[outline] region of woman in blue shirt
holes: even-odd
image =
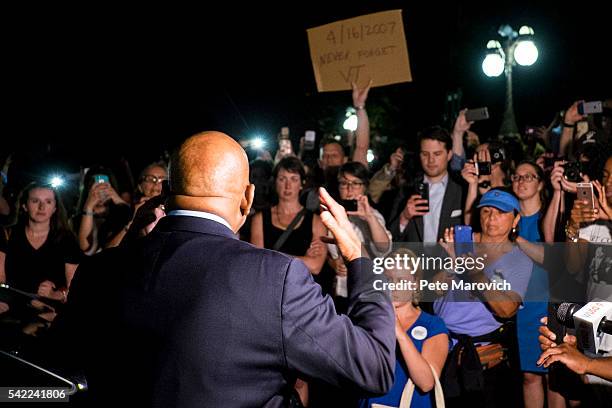
[[[549,289],[548,274],[537,262],[543,262],[535,258],[532,272],[522,305],[517,314],[517,335],[521,370],[523,374],[523,395],[525,407],[544,407],[545,384],[543,378],[547,371],[543,366],[537,366],[536,362],[541,351],[538,342],[538,330],[541,318],[547,315],[547,306]],[[544,190],[544,173],[540,166],[533,162],[526,161],[519,164],[511,177],[513,190],[519,199],[521,216],[518,226],[519,237],[516,242],[522,247],[523,242],[544,242],[540,226],[545,208]],[[548,390],[548,401],[556,401],[561,398],[557,403],[564,404],[562,397],[557,393]],[[527,250],[526,253],[529,257],[531,251]]]
[[[372,398],[361,401],[361,407],[370,407],[373,403],[397,407],[400,402],[401,396],[409,377],[414,382],[415,388],[410,407],[433,407],[435,381],[430,366],[440,375],[450,348],[450,340],[447,328],[442,320],[421,310],[418,305],[418,291],[404,290],[398,290],[391,293],[396,316],[397,355],[395,371],[395,381],[390,391],[382,397]],[[417,270],[414,274],[406,270],[393,269],[385,272],[390,282],[398,282],[402,280],[420,282],[421,271]],[[405,249],[398,249],[388,256],[393,259],[398,254],[402,256],[415,257],[414,253]]]

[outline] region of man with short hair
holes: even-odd
[[[429,197],[422,197],[413,190],[408,190],[408,194],[403,194],[397,202],[389,223],[389,228],[393,235],[393,241],[419,242],[434,243],[442,238],[445,228],[461,223],[462,217],[463,193],[462,188],[449,175],[448,167],[453,155],[451,137],[445,129],[435,126],[422,131],[419,137],[419,158],[424,173],[422,178],[417,179],[417,183],[428,183]]]

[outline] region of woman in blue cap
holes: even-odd
[[[484,264],[484,269],[475,267],[460,274],[452,270],[441,272],[442,280],[448,283],[450,289],[434,302],[434,312],[442,318],[449,329],[454,346],[449,355],[442,380],[446,397],[452,406],[490,407],[521,406],[520,385],[516,380],[516,363],[513,351],[516,341],[516,334],[511,322],[523,300],[534,264],[513,242],[518,235],[517,227],[520,220],[520,205],[516,196],[510,191],[500,188],[494,188],[484,194],[478,206],[480,214],[482,233],[474,235],[474,242],[479,243],[473,255]],[[448,228],[441,243],[452,258],[456,258],[453,246],[455,232]],[[466,284],[464,290],[460,284]]]

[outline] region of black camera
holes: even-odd
[[[497,163],[502,162],[506,159],[506,153],[504,147],[491,143],[489,147],[489,150],[491,158],[491,163],[493,164]]]
[[[571,182],[578,182],[582,181],[581,173],[583,172],[583,167],[582,162],[578,161],[573,161],[564,164],[564,178]]]

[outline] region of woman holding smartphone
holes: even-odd
[[[81,250],[87,255],[92,255],[107,247],[118,245],[117,239],[119,235],[123,237],[122,230],[126,230],[132,214],[130,206],[118,194],[113,185],[116,185],[114,178],[109,170],[99,167],[90,169],[85,177],[84,186],[78,207],[82,211],[77,215],[78,225],[74,227],[78,232],[78,240]]]
[[[482,232],[474,234],[474,242],[479,244],[475,249],[474,259],[480,259],[485,268],[475,266],[469,269],[442,271],[433,279],[446,283],[450,289],[453,282],[482,284],[483,290],[456,289],[438,293],[442,296],[434,301],[435,314],[442,318],[449,330],[454,345],[447,362],[443,381],[447,384],[445,396],[455,406],[515,407],[521,404],[520,390],[513,388],[515,371],[513,365],[516,346],[516,337],[512,321],[524,298],[533,268],[533,262],[512,242],[516,240],[521,207],[515,195],[506,189],[494,188],[485,193],[478,204]],[[454,229],[446,229],[440,244],[445,248],[451,258],[456,258]],[[488,286],[497,283],[497,289]],[[498,289],[503,282],[503,289]],[[475,368],[482,366],[482,371]]]

